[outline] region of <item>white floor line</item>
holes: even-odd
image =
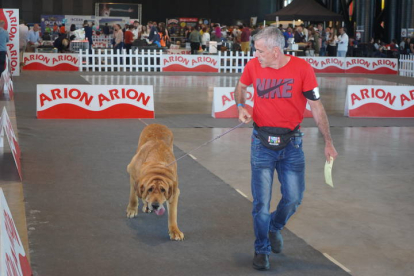
[[[243,197],[248,198],[247,195],[246,195],[238,189],[236,189],[237,192],[243,196]]]
[[[344,270],[345,272],[350,273],[351,273],[351,270],[350,270],[343,265],[335,259],[328,254],[327,253],[323,253],[324,256],[332,262],[334,263]]]
[[[197,158],[191,154],[188,155],[192,158],[192,159],[197,160]]]

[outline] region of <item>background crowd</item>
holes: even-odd
[[[163,22],[149,21],[146,25],[136,21],[132,25],[127,24],[123,26],[116,24],[112,26],[95,26],[94,22],[85,21],[81,29],[72,24],[68,29],[64,24],[46,25],[44,33],[40,33],[40,25],[34,24],[30,29],[22,20],[19,27],[20,31],[20,50],[22,54],[26,51],[34,52],[36,48],[42,46],[43,41],[53,41],[53,45],[60,52],[69,52],[71,40],[87,39],[91,51],[94,36],[111,36],[111,47],[116,50],[125,49],[129,53],[133,46],[144,48],[169,48],[173,43],[176,47],[191,46],[191,54],[197,54],[209,50],[210,41],[216,41],[218,50],[251,53],[255,52],[253,37],[263,26],[251,27],[245,25],[223,26],[217,23],[205,24],[197,24],[193,26],[187,26],[178,32],[174,26],[168,26]],[[311,24],[307,26],[303,24],[296,26],[290,25],[284,27],[281,23],[278,27],[286,39],[285,48],[290,49],[296,49],[292,45],[297,44],[297,51],[297,55],[320,56],[336,56],[341,57],[350,56],[373,57],[397,57],[401,54],[414,54],[414,38],[405,37],[398,43],[394,38],[391,42],[386,42],[373,38],[368,43],[362,43],[358,37],[348,37],[346,28],[325,27],[322,23],[315,25]]]

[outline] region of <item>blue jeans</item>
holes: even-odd
[[[286,224],[288,220],[295,212],[302,200],[305,187],[305,161],[304,154],[302,150],[302,137],[294,137],[284,149],[276,151],[264,147],[256,136],[257,132],[253,129],[251,148],[251,163],[252,175],[251,186],[253,198],[253,209],[252,213],[253,217],[254,230],[256,239],[254,244],[256,253],[261,254],[270,254],[271,251],[268,231],[275,232],[282,229]],[[271,199],[273,178],[275,169],[277,172],[279,181],[281,185],[281,191],[282,197],[275,211],[270,214],[270,203]]]
[[[340,57],[346,57],[346,55],[347,51],[337,51],[337,56]]]

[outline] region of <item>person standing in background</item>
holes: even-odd
[[[53,26],[53,34],[56,35],[59,33],[59,28],[56,22],[55,22]]]
[[[115,44],[114,47],[115,52],[119,51],[117,50],[121,51],[123,47],[123,34],[121,25],[117,24],[115,24],[114,31]]]
[[[21,62],[20,65],[22,66],[24,65],[23,61],[23,57],[26,50],[28,33],[29,31],[28,27],[26,26],[24,20],[21,19],[19,23],[20,23],[19,28],[19,42],[20,58]]]
[[[60,34],[65,34],[66,33],[65,24],[62,24],[60,28]]]
[[[109,35],[110,34],[110,30],[108,24],[109,23],[105,23],[105,27],[104,25],[103,30],[104,35]]]
[[[241,49],[246,55],[250,50],[250,37],[251,33],[249,28],[248,28],[244,23],[242,27],[241,38]]]
[[[207,45],[209,43],[210,39],[210,35],[208,31],[207,32],[207,27],[203,27],[203,32],[201,40],[201,46],[203,50],[206,50],[208,48]]]
[[[131,50],[134,39],[134,33],[133,35],[134,25],[129,25],[127,30],[125,31],[124,38],[124,44],[126,51],[128,55],[130,54],[130,50]],[[126,59],[126,64],[129,64],[130,60],[129,55]]]
[[[201,41],[201,37],[200,33],[196,28],[192,27],[191,26],[191,30],[192,30],[189,36],[189,39],[191,47],[191,54],[197,54],[197,53],[199,50]]]
[[[28,32],[27,43],[26,51],[31,52],[35,52],[35,48],[36,48],[40,45],[41,41],[40,37],[39,36],[39,26],[38,24],[34,24],[33,29]]]
[[[92,29],[89,24],[87,20],[84,20],[84,24],[83,26],[85,33],[85,39],[87,39],[89,43],[88,49],[89,47],[89,52],[91,55],[92,51],[92,46],[93,42],[92,35]]]
[[[0,76],[3,71],[4,71],[5,67],[6,58],[7,52],[7,44],[9,41],[9,36],[8,32],[4,29],[5,23],[5,21],[1,20],[0,21]]]
[[[336,56],[337,49],[337,45],[338,39],[336,34],[336,30],[335,28],[331,28],[330,31],[329,41],[327,38],[328,47],[327,45],[328,56]]]
[[[148,39],[150,42],[151,43],[155,43],[159,49],[161,47],[160,40],[159,32],[157,26],[157,22],[151,22],[151,20],[148,24],[150,31]]]
[[[346,57],[346,54],[348,50],[349,38],[347,34],[346,33],[346,28],[343,27],[339,29],[340,36],[338,38],[338,45],[337,56],[340,57]]]

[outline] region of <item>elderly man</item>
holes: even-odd
[[[8,32],[4,29],[5,23],[5,21],[1,20],[0,21],[0,76],[3,71],[4,71],[7,52],[7,44],[9,41],[9,36]]]
[[[329,163],[332,158],[336,158],[337,154],[330,135],[328,119],[323,106],[319,99],[319,91],[317,82],[313,69],[305,60],[284,54],[283,49],[285,43],[283,35],[276,27],[268,27],[259,32],[254,38],[256,50],[256,57],[248,62],[236,88],[235,98],[239,113],[239,120],[248,124],[253,118],[254,126],[251,140],[251,165],[252,175],[251,184],[253,199],[253,220],[255,237],[253,267],[258,270],[266,270],[270,268],[269,259],[270,252],[281,253],[283,246],[283,240],[281,231],[302,201],[305,185],[305,161],[302,149],[302,134],[300,130],[300,124],[303,119],[303,115],[307,102],[311,107],[312,113],[317,125],[325,140],[325,156]],[[281,187],[282,198],[279,203],[276,210],[270,213],[270,207],[273,178],[276,169]],[[245,107],[247,86],[254,85],[254,100],[253,117]]]
[[[29,52],[35,52],[35,48],[36,48],[40,45],[41,41],[40,37],[39,36],[39,32],[40,28],[38,24],[34,24],[33,29],[28,32],[28,35],[27,39],[28,41],[26,51]]]

